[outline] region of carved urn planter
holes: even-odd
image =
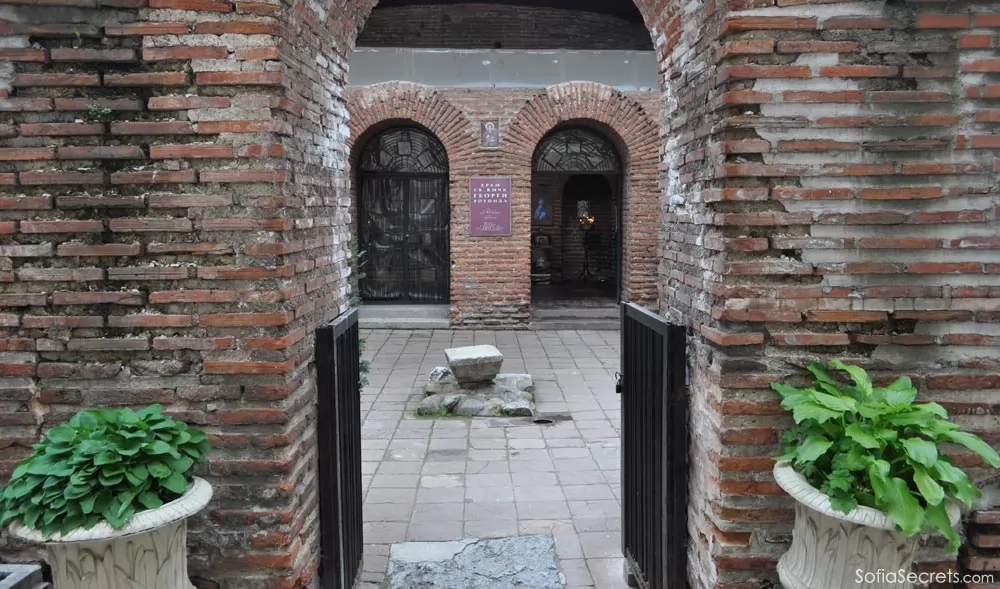
[[[919,542],[919,535],[906,537],[883,512],[860,505],[847,514],[832,507],[827,495],[815,488],[787,462],[778,462],[773,470],[776,483],[796,500],[792,547],[780,558],[777,569],[783,589],[842,589],[862,587],[868,589],[912,589],[911,565]],[[947,510],[953,525],[959,521],[960,512],[956,505],[949,504]]]
[[[64,535],[45,536],[40,532],[17,523],[11,526],[11,533],[24,540],[45,543],[55,588],[63,589],[195,589],[188,579],[187,564],[187,518],[201,511],[209,502],[213,494],[211,485],[195,476],[186,493],[180,497],[155,509],[137,512],[124,528],[115,530],[109,523],[102,522],[90,529],[75,529]]]

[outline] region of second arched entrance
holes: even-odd
[[[532,234],[532,304],[538,307],[572,305],[599,306],[616,304],[621,290],[621,159],[612,143],[601,133],[585,127],[574,126],[558,128],[544,137],[537,146],[532,162],[531,230]]]

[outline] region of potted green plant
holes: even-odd
[[[209,483],[192,475],[194,466],[204,457],[209,447],[206,434],[164,415],[159,404],[136,411],[127,408],[86,410],[48,431],[44,441],[32,447],[35,453],[18,463],[8,484],[0,491],[0,527],[11,521],[11,533],[21,539],[45,543],[55,586],[62,589],[193,589],[187,575],[186,519],[205,507],[213,495]]]
[[[940,452],[942,444],[958,444],[973,451],[994,468],[1000,467],[1000,455],[980,438],[949,422],[946,410],[937,403],[914,403],[918,391],[905,376],[884,387],[875,387],[864,369],[834,360],[829,367],[847,372],[853,384],[843,386],[818,362],[807,367],[815,378],[814,386],[804,389],[777,383],[771,386],[782,396],[782,407],[791,412],[796,424],[783,439],[783,455],[778,458],[773,472],[777,484],[796,500],[792,545],[779,561],[778,574],[785,589],[821,589],[862,586],[882,589],[911,587],[914,576],[909,572],[921,532],[935,530],[946,536],[948,553],[956,552],[961,541],[954,528],[960,516],[959,503],[968,506],[981,494],[965,473]]]

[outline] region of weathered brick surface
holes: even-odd
[[[998,387],[996,354],[989,352],[999,303],[990,268],[998,232],[995,105],[987,90],[993,80],[996,30],[980,23],[997,12],[986,2],[905,2],[875,6],[869,3],[798,0],[730,2],[731,13],[717,2],[666,10],[646,23],[668,34],[664,46],[664,234],[660,305],[666,315],[698,329],[692,347],[695,424],[694,432],[693,577],[702,586],[740,586],[773,577],[773,561],[786,547],[790,500],[764,492],[780,433],[790,423],[768,387],[773,381],[797,376],[808,359],[842,358],[868,367],[881,382],[906,373],[921,389],[921,398],[939,400],[965,426],[996,441],[990,416]],[[921,555],[926,568],[948,561],[937,542],[930,542]],[[964,452],[948,449],[957,461],[979,475],[978,463]],[[723,50],[710,49],[716,38]]]
[[[542,6],[490,4],[486,1],[463,4],[397,6],[375,9],[357,38],[358,46],[391,47],[541,49],[621,49],[652,50],[650,36],[641,24],[608,15],[579,10],[557,9]]]
[[[162,403],[177,417],[205,427],[214,439],[244,439],[242,444],[218,444],[201,471],[216,487],[214,503],[192,522],[191,574],[229,588],[294,587],[312,579],[317,563],[311,330],[345,308],[344,250],[347,206],[337,207],[347,188],[331,181],[336,154],[346,162],[345,141],[331,142],[345,117],[326,117],[339,78],[329,77],[325,96],[291,91],[309,74],[279,53],[281,22],[264,6],[240,12],[232,2],[213,0],[157,0],[132,2],[47,2],[45,7],[9,7],[0,26],[5,42],[0,57],[13,65],[10,75],[0,73],[0,283],[0,414],[13,417],[0,420],[0,477],[5,477],[43,431],[85,406]],[[313,65],[318,49],[301,54]],[[298,42],[298,33],[289,28],[283,37]],[[285,68],[299,69],[286,80]]]

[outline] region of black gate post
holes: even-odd
[[[321,545],[320,580],[322,589],[352,589],[361,571],[363,545],[362,484],[361,470],[360,355],[358,312],[356,308],[341,315],[328,325],[315,329],[316,343],[315,349],[318,402],[317,436]]]
[[[684,589],[687,585],[687,507],[689,438],[688,433],[688,399],[686,387],[686,330],[681,326],[671,325],[662,317],[632,303],[622,304],[621,349],[622,463],[623,552],[628,568],[629,580],[644,589]]]

